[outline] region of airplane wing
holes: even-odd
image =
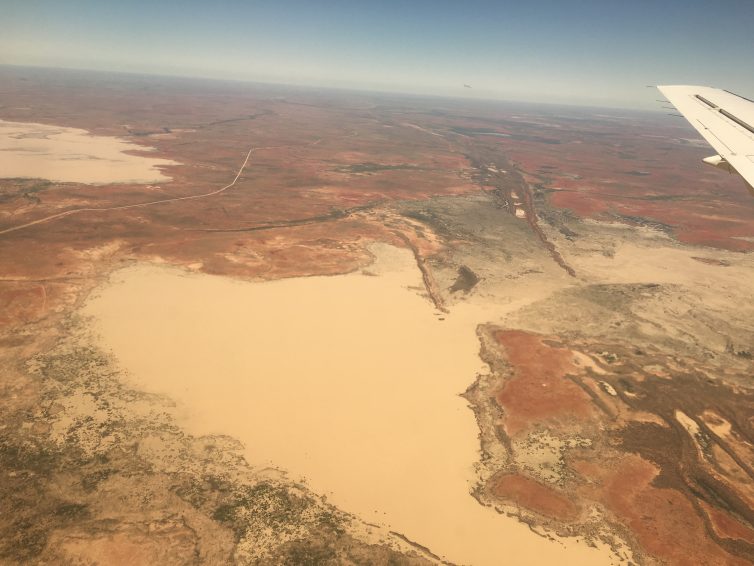
[[[698,86],[675,85],[657,87],[678,110],[719,154],[705,159],[705,163],[740,174],[748,184],[750,192],[754,193],[754,101],[724,90]]]

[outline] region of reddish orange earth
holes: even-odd
[[[487,489],[493,499],[526,509],[557,530],[578,534],[590,521],[580,509],[598,509],[618,532],[624,532],[638,557],[654,557],[670,564],[748,564],[754,553],[753,477],[745,459],[730,459],[727,454],[747,454],[751,447],[751,419],[741,420],[754,405],[754,395],[685,371],[679,373],[678,364],[658,353],[642,353],[650,358],[634,362],[634,352],[621,346],[570,344],[555,336],[545,336],[518,330],[492,330],[490,336],[510,372],[499,376],[493,398],[501,411],[498,434],[513,451],[509,464],[488,480]],[[562,467],[556,478],[544,475],[530,462],[526,447],[536,445],[536,435],[545,432],[563,442]],[[735,433],[720,437],[704,427],[704,421],[716,422],[704,413],[707,405],[731,417]],[[577,355],[590,357],[592,366],[576,364]],[[699,426],[700,433],[690,434],[686,426]],[[650,366],[654,373],[641,369]]]

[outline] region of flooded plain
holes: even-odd
[[[0,178],[42,178],[59,182],[72,182],[92,184],[125,183],[148,183],[169,181],[170,177],[163,174],[160,167],[177,164],[172,160],[144,156],[151,148],[135,144],[121,138],[93,135],[81,129],[34,123],[0,121]],[[139,152],[138,156],[125,152]]]
[[[492,317],[484,305],[455,307],[449,314],[438,313],[423,295],[422,278],[409,252],[380,244],[371,249],[377,258],[367,271],[338,276],[298,278],[264,282],[247,282],[150,265],[138,265],[115,272],[109,284],[90,298],[83,312],[96,318],[103,347],[112,351],[129,374],[130,386],[168,396],[176,402],[179,424],[194,435],[225,434],[242,440],[248,462],[258,468],[272,466],[287,471],[291,479],[300,479],[341,509],[402,534],[447,559],[460,564],[609,564],[611,554],[572,540],[548,540],[533,533],[526,525],[481,505],[470,495],[479,448],[477,423],[465,400],[459,396],[485,368],[480,360],[476,325]]]

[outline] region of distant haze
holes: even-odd
[[[510,2],[501,0],[384,0],[367,2],[361,0],[197,1],[134,0],[119,2],[83,0],[4,0],[3,5],[3,31],[0,37],[0,64],[63,67],[205,77],[482,98],[656,109],[658,93],[645,85],[687,83],[712,85],[754,97],[754,76],[751,72],[751,56],[754,51],[754,3],[750,0],[720,0],[712,4],[701,0],[635,0],[631,2],[592,0]]]

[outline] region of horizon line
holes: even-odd
[[[224,82],[284,87],[293,87],[314,90],[348,92],[377,95],[381,94],[444,99],[491,103],[526,104],[541,106],[626,111],[639,113],[662,114],[662,109],[650,109],[609,105],[599,105],[584,103],[575,103],[534,101],[514,98],[473,97],[460,95],[436,94],[423,91],[419,92],[385,88],[376,88],[330,85],[326,86],[299,82],[283,82],[245,78],[221,77],[179,72],[172,73],[158,72],[104,69],[87,67],[52,66],[46,65],[4,63],[0,62],[0,68],[5,67],[54,71],[75,71],[92,73],[134,76],[141,77],[158,77],[172,79],[193,79],[220,83]]]

